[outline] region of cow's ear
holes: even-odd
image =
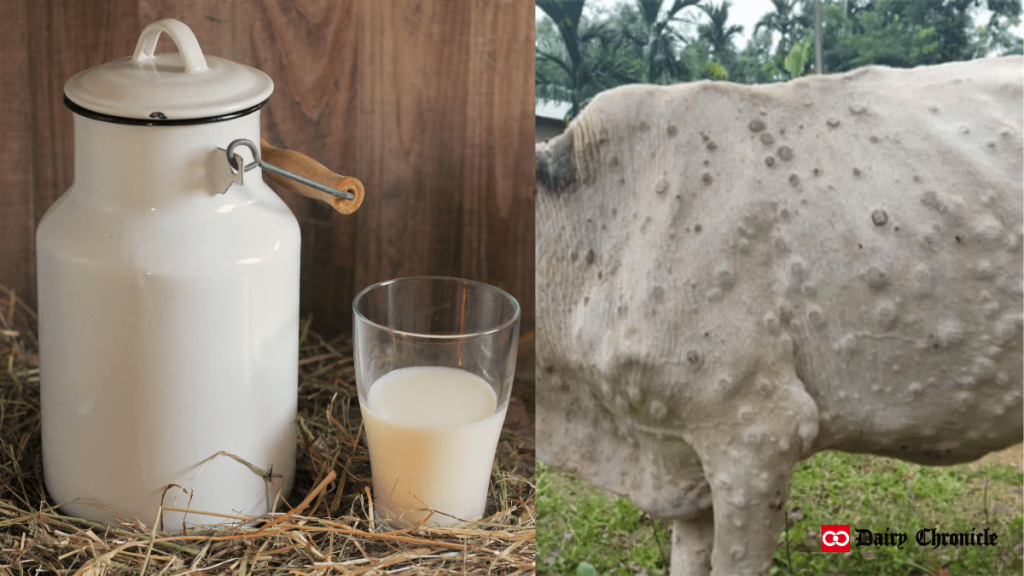
[[[553,139],[536,145],[535,171],[538,190],[554,194],[569,191],[576,180],[576,170],[573,132],[568,130]]]

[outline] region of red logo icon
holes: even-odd
[[[850,552],[851,537],[850,536],[851,532],[850,525],[822,525],[821,530],[822,552]]]

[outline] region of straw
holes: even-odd
[[[256,518],[205,511],[189,511],[224,518],[229,523],[210,529],[182,531],[180,526],[162,526],[163,513],[188,508],[162,507],[154,519],[106,525],[66,516],[45,491],[40,442],[38,343],[35,312],[10,290],[0,284],[0,575],[45,572],[81,576],[116,574],[348,574],[522,574],[535,572],[535,496],[532,440],[503,430],[489,491],[490,497],[484,519],[449,528],[420,527],[393,531],[372,516],[370,468],[355,387],[351,337],[325,339],[310,329],[310,320],[304,320],[300,333],[300,373],[296,479],[289,504],[280,500],[279,511]],[[260,470],[231,453],[215,456],[235,458],[273,485],[274,470]]]

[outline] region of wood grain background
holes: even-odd
[[[190,25],[205,52],[261,69],[273,79],[277,88],[262,113],[262,136],[275,145],[306,153],[338,173],[360,177],[368,191],[363,206],[352,216],[341,216],[325,205],[279,190],[302,227],[302,313],[313,315],[314,327],[327,335],[351,330],[351,302],[357,291],[374,282],[407,275],[434,274],[478,279],[501,287],[516,296],[523,308],[523,332],[534,326],[534,1],[528,0],[267,0],[236,2],[222,0],[3,0],[0,4],[0,223],[0,280],[35,307],[35,227],[47,209],[73,182],[72,115],[62,104],[63,85],[75,72],[131,54],[144,25],[162,18],[174,17]],[[157,52],[175,50],[164,34]]]

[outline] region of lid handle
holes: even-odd
[[[132,58],[133,64],[140,67],[154,58],[155,50],[161,33],[167,33],[176,45],[185,65],[186,73],[200,72],[208,69],[206,61],[195,36],[188,26],[178,20],[168,18],[150,24],[142,32]]]

